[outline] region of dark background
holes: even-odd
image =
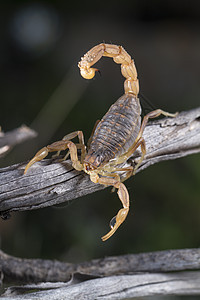
[[[0,6],[0,87],[0,124],[4,132],[24,124],[38,131],[38,138],[17,146],[0,163],[1,167],[30,159],[36,151],[45,145],[60,139],[66,134],[76,130],[83,130],[87,141],[95,121],[103,116],[113,102],[123,94],[123,79],[118,65],[113,63],[112,59],[104,58],[96,65],[101,71],[101,77],[98,73],[93,81],[85,80],[80,76],[77,64],[81,57],[92,47],[102,42],[122,45],[135,60],[140,82],[140,90],[156,107],[172,112],[192,109],[200,105],[200,9],[198,1],[135,1],[90,2],[54,1],[8,1]],[[199,170],[200,156],[194,155],[175,161],[168,161],[151,167],[128,180],[126,185],[130,194],[131,204],[130,212],[126,221],[112,238],[104,243],[99,238],[109,230],[108,224],[121,205],[116,193],[110,193],[110,188],[73,201],[67,205],[28,212],[14,213],[9,221],[0,221],[1,248],[10,254],[21,257],[57,259],[74,262],[112,255],[169,249],[200,247],[200,174]]]

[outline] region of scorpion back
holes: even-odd
[[[141,119],[140,114],[141,110],[139,102],[137,98],[131,93],[127,93],[121,97],[111,106],[109,110],[102,119],[97,126],[95,131],[87,155],[83,161],[91,165],[91,167],[95,169],[106,164],[112,159],[118,157],[128,151],[131,145],[133,144],[137,137],[140,129],[141,123]]]

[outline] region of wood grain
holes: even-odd
[[[73,169],[70,160],[60,162],[54,159],[45,159],[40,162],[34,164],[28,171],[26,175],[23,174],[26,162],[0,169],[0,213],[3,218],[8,217],[11,211],[19,211],[37,209],[62,203],[105,188],[104,186],[97,184],[91,182],[88,175],[83,172],[79,172]],[[153,164],[166,160],[180,158],[190,154],[200,153],[200,107],[193,110],[181,113],[175,118],[165,118],[149,123],[144,132],[144,136],[147,148],[147,155],[137,171],[138,173]],[[136,151],[132,157],[126,162],[126,166],[134,165],[140,155],[140,151]]]

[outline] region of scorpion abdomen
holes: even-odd
[[[134,142],[138,135],[140,129],[141,123],[141,119],[140,115],[141,111],[139,100],[132,94],[125,94],[117,100],[110,108],[99,123],[94,133],[90,146],[88,153],[85,158],[85,162],[90,164],[94,167],[97,168],[105,164],[110,160],[117,157],[126,152]]]

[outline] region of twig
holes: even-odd
[[[7,152],[11,150],[15,145],[23,142],[26,140],[33,138],[37,136],[37,133],[33,130],[24,125],[22,125],[22,126],[11,131],[5,133],[1,131],[0,134],[0,157],[1,157],[7,154]]]
[[[97,184],[91,182],[88,175],[83,172],[78,172],[71,167],[71,161],[69,160],[62,162],[47,159],[33,165],[28,171],[26,175],[23,174],[25,163],[17,164],[0,170],[0,208],[1,216],[6,218],[11,211],[16,211],[37,209],[65,202],[96,191],[104,188],[104,186]],[[147,149],[147,154],[138,171],[139,172],[152,164],[167,160],[184,157],[184,156],[200,152],[200,108],[186,112],[182,112],[175,118],[165,118],[149,123],[145,130],[143,135],[146,141]],[[126,164],[128,166],[133,165],[140,155],[140,151],[136,151]]]

